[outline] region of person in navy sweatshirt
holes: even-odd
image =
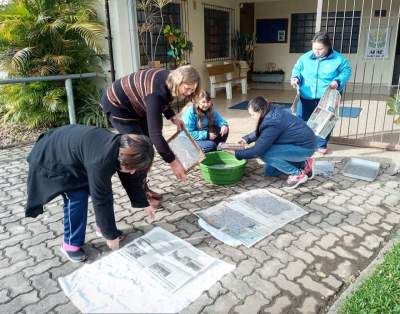
[[[308,177],[312,175],[312,168],[313,160],[311,157],[314,153],[316,149],[316,138],[313,132],[302,119],[295,116],[283,108],[277,107],[268,101],[263,97],[256,97],[249,101],[248,111],[251,117],[258,120],[256,130],[248,135],[244,136],[241,142],[249,144],[255,141],[255,144],[249,148],[234,151],[235,157],[239,159],[261,158],[266,163],[264,174],[267,176],[277,176],[281,174],[288,175],[287,182],[287,188],[295,188],[299,185],[307,181]]]

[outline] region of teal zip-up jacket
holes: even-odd
[[[294,67],[292,73],[292,78],[296,78],[299,79],[301,97],[307,99],[320,99],[328,85],[334,80],[338,82],[339,86],[338,90],[342,92],[351,75],[352,71],[349,61],[338,52],[333,50],[325,56],[317,59],[311,50],[300,57]]]
[[[183,113],[182,120],[184,121],[186,128],[191,135],[193,139],[198,141],[201,140],[208,140],[208,119],[206,114],[203,115],[202,123],[202,127],[200,130],[197,123],[198,119],[197,113],[193,106],[191,106]],[[228,122],[220,115],[221,114],[213,109],[215,126],[220,128],[224,125],[228,126]]]

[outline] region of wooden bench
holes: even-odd
[[[210,92],[211,98],[215,98],[216,94],[216,88],[225,88],[226,92],[226,99],[232,99],[232,86],[237,84],[241,84],[242,94],[247,94],[247,73],[244,73],[246,76],[241,77],[239,76],[235,76],[235,67],[233,63],[225,63],[227,64],[207,65],[207,69],[210,81]],[[218,77],[223,77],[220,79],[216,78]]]

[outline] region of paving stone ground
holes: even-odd
[[[262,165],[254,161],[248,163],[245,176],[238,185],[227,187],[214,186],[203,182],[198,171],[190,173],[187,183],[177,183],[167,165],[157,160],[150,176],[152,187],[164,194],[164,207],[158,211],[154,220],[150,222],[143,210],[131,208],[127,197],[118,180],[114,180],[116,220],[119,228],[128,234],[128,242],[156,226],[160,226],[191,243],[208,254],[236,265],[236,269],[219,281],[194,302],[181,312],[186,314],[201,313],[324,313],[336,298],[372,260],[400,226],[400,177],[390,172],[387,160],[382,163],[383,167],[377,180],[369,182],[348,178],[339,173],[329,179],[317,177],[294,191],[282,189],[283,180],[262,177]],[[24,217],[24,210],[27,170],[25,159],[31,146],[24,146],[0,151],[0,313],[75,313],[79,312],[67,299],[58,285],[57,278],[68,274],[81,266],[67,261],[59,250],[63,232],[63,216],[60,197],[47,205],[44,214],[34,219]],[[307,211],[307,215],[287,225],[251,248],[239,247],[230,247],[211,237],[199,227],[193,212],[213,205],[229,196],[255,188],[264,188],[301,206]],[[91,262],[109,252],[103,240],[96,237],[93,212],[90,208],[87,231],[87,243],[85,247]],[[337,171],[342,167],[342,163],[336,163]]]

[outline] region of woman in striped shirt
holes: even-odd
[[[107,116],[113,127],[123,134],[141,134],[148,135],[164,161],[170,164],[172,170],[178,180],[185,180],[186,176],[181,162],[175,156],[162,134],[163,122],[162,114],[179,128],[183,128],[184,123],[174,112],[170,106],[174,98],[194,97],[200,92],[200,76],[196,69],[189,65],[185,65],[171,71],[163,69],[149,69],[141,70],[121,78],[113,83],[107,90],[101,100],[101,106],[103,111]],[[146,182],[147,173],[136,173],[132,175],[119,172],[120,180],[127,191],[133,207],[147,207],[149,203],[157,207],[161,198],[160,195],[148,189]],[[143,192],[135,195],[131,192],[138,190],[130,187],[137,186],[139,181],[143,186]]]

